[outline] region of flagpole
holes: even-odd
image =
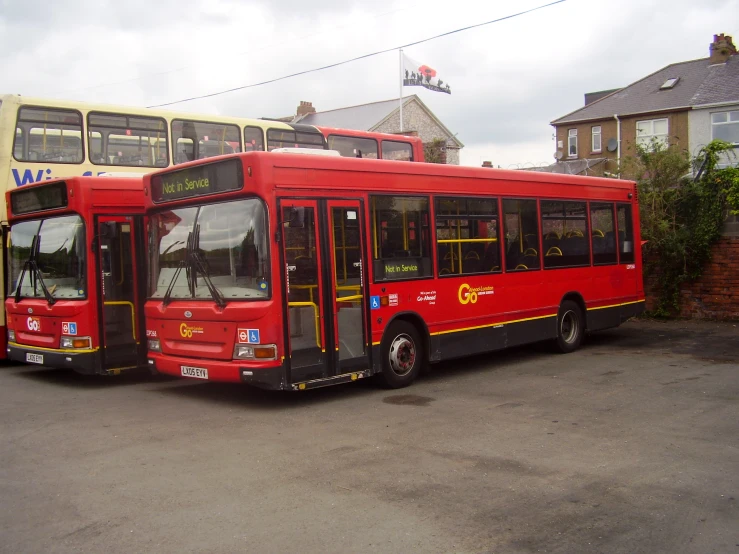
[[[399,65],[400,69],[399,98],[400,127],[400,132],[403,133],[403,61],[402,48],[399,48]]]

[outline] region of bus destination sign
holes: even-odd
[[[240,158],[190,167],[162,174],[151,176],[151,194],[154,202],[162,202],[238,190],[243,187],[243,172]]]
[[[11,202],[11,210],[14,215],[19,215],[54,209],[64,208],[68,206],[67,190],[65,182],[58,182],[48,185],[17,189],[11,192],[10,196]]]

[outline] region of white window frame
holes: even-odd
[[[652,141],[654,138],[666,148],[669,144],[668,140],[669,132],[669,122],[668,118],[657,118],[659,119],[636,121],[636,144],[647,148],[651,147]],[[665,122],[665,133],[655,133],[655,124],[659,122]],[[644,130],[642,134],[640,134],[640,130]]]
[[[715,134],[715,130],[716,126],[730,125],[734,125],[739,129],[739,110],[727,110],[729,111],[717,112],[711,113],[711,136],[712,140],[716,139]],[[713,117],[719,115],[726,115],[727,121],[723,122],[715,122]],[[736,141],[731,142],[735,146],[739,146],[739,135]]]
[[[568,157],[572,158],[576,158],[578,154],[577,151],[577,128],[573,129],[568,129]],[[571,151],[574,145],[574,153]]]
[[[591,126],[591,134],[592,138],[591,143],[591,152],[602,152],[602,128],[599,124],[598,126]],[[597,138],[597,146],[596,143],[596,136]]]

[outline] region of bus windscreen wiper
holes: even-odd
[[[32,284],[35,297],[37,292],[36,286],[38,282],[49,305],[53,305],[56,301],[46,286],[36,260],[40,246],[40,236],[37,234],[33,236],[29,256],[24,263],[23,269],[19,277],[18,284],[15,293],[15,302],[21,301],[21,293],[23,281],[26,273],[29,272],[32,278]]]
[[[166,306],[172,301],[171,294],[176,283],[183,268],[185,269],[190,297],[195,298],[197,285],[197,274],[201,274],[211,296],[219,307],[222,308],[226,306],[226,302],[223,296],[211,280],[206,264],[199,252],[199,225],[195,225],[195,230],[189,233],[186,245],[185,258],[179,264],[163,298],[163,305]]]
[[[193,298],[195,294],[194,283],[191,277],[191,270],[188,264],[189,253],[191,248],[191,244],[193,239],[193,233],[190,232],[187,239],[185,255],[185,259],[180,261],[174,274],[170,282],[163,298],[163,306],[167,306],[171,302],[172,298],[171,295],[175,284],[183,268],[186,270],[186,278],[190,294]]]
[[[199,250],[200,225],[196,224],[194,231],[194,235],[191,242],[192,247],[189,253],[189,265],[192,271],[192,283],[193,297],[198,272],[201,274],[211,295],[218,307],[223,308],[227,305],[224,297],[212,281],[205,261],[202,257]]]

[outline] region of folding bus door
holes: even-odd
[[[337,378],[369,368],[365,287],[363,272],[364,239],[362,228],[360,202],[352,200],[298,200],[286,199],[281,202],[280,209],[283,223],[282,242],[287,298],[286,304],[289,366],[291,383]]]
[[[143,297],[139,289],[141,269],[136,269],[143,259],[143,224],[141,216],[99,216],[97,219],[100,296],[102,303],[98,310],[99,316],[100,347],[102,354],[103,369],[110,372],[142,366],[144,358],[143,345],[140,336],[141,324],[140,319],[143,315]]]

